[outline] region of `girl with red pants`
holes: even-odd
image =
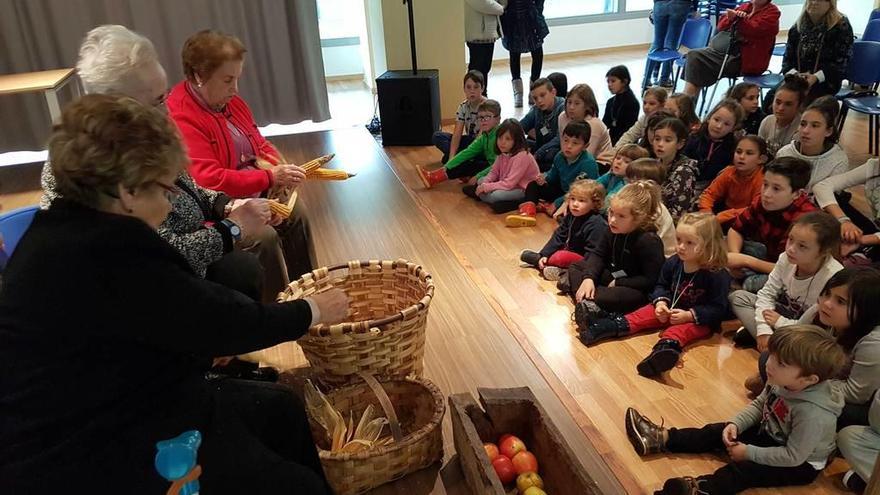
[[[665,262],[656,287],[651,296],[652,303],[626,315],[610,314],[599,311],[575,311],[582,342],[587,345],[606,339],[661,329],[660,340],[649,355],[636,366],[641,376],[654,377],[674,367],[678,361],[683,348],[691,342],[709,336],[721,323],[728,311],[727,296],[731,279],[726,271],[726,249],[720,225],[715,217],[708,213],[689,213],[682,217],[676,230],[677,244],[676,253]]]

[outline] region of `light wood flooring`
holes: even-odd
[[[643,460],[634,455],[624,435],[623,410],[632,405],[659,422],[662,417],[667,425],[688,426],[727,419],[747,402],[741,381],[755,369],[756,352],[733,349],[728,336],[715,336],[686,351],[683,367],[672,371],[662,382],[640,378],[634,366],[650,349],[657,336],[645,335],[585,348],[577,341],[570,319],[571,303],[532,270],[521,268],[517,262],[519,250],[540,248],[554,229],[550,218],[542,218],[534,229],[506,229],[501,218],[459,193],[460,185],[453,182],[425,191],[414,172],[417,165],[439,166],[439,152],[429,147],[397,147],[384,149],[394,172],[371,156],[381,152],[362,128],[340,131],[273,138],[288,156],[299,163],[327,150],[337,151],[336,165],[359,173],[358,178],[342,183],[318,183],[305,188],[302,196],[313,221],[320,265],[356,258],[404,257],[422,262],[434,275],[439,289],[429,319],[426,373],[446,393],[472,391],[479,386],[531,386],[595,479],[601,493],[651,493],[667,476],[705,474],[723,463],[708,456],[664,456]],[[611,64],[626,63],[639,81],[642,50],[617,50],[608,53],[546,59],[544,74],[558,70],[568,74],[570,86],[583,81],[593,86],[602,105],[608,96],[604,90],[604,73]],[[0,168],[0,211],[36,202],[39,194],[38,165]],[[793,494],[844,493],[839,483],[845,464],[837,460],[812,487],[753,491],[764,494]],[[867,157],[866,120],[851,115],[842,142],[855,165]],[[519,116],[524,110],[513,110],[506,65],[497,64],[490,77],[489,93],[501,102],[504,116]],[[295,345],[288,345],[261,353],[262,360],[284,367],[304,362]],[[444,488],[429,475],[417,493],[443,492]],[[448,421],[443,426],[448,459],[452,446]],[[391,489],[388,493],[414,493],[410,488]]]

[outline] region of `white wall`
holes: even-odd
[[[862,34],[867,23],[873,7],[868,0],[839,0],[838,5],[838,9],[848,17],[853,28],[854,33],[858,36]]]
[[[325,77],[334,77],[341,76],[360,75],[364,73],[364,62],[361,53],[360,45],[350,45],[352,46],[322,47],[322,56],[324,63],[325,73]]]

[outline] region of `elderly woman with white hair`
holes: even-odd
[[[237,290],[255,299],[271,302],[289,282],[280,241],[272,225],[281,219],[271,217],[267,201],[261,199],[231,200],[228,195],[200,188],[184,170],[176,180],[171,213],[159,229],[159,234],[182,253],[197,274]],[[167,78],[151,40],[120,25],[102,25],[88,32],[80,47],[77,70],[87,93],[114,93],[129,96],[142,103],[164,109],[167,92]],[[50,164],[46,162],[41,179],[44,193],[40,205],[45,209],[58,195]]]

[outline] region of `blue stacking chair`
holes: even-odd
[[[869,21],[860,40],[861,41],[880,41],[880,18]]]
[[[842,107],[838,121],[838,130],[842,131],[847,115],[850,110],[868,115],[869,121],[869,152],[875,155],[880,154],[880,99],[877,95],[877,89],[880,82],[880,42],[872,41],[856,41],[853,46],[853,54],[848,67],[847,75],[850,85],[857,84],[869,88],[865,90],[851,91],[844,96],[838,95],[843,101]]]
[[[880,19],[880,9],[874,9],[871,13],[869,18],[869,22],[876,19]]]
[[[702,48],[706,47],[710,38],[712,30],[711,22],[707,19],[703,18],[696,19],[688,18],[684,25],[679,40],[679,48],[685,47],[690,50]],[[673,82],[673,89],[677,84],[683,64],[683,54],[676,50],[661,50],[649,55],[648,59],[660,63],[669,61],[673,61],[676,66],[676,70]],[[646,77],[643,80],[643,91],[647,86],[647,82],[648,78],[646,73]]]
[[[11,256],[15,248],[33,220],[35,213],[39,210],[39,206],[33,205],[9,211],[4,213],[0,213],[0,229],[5,245],[4,249],[7,255]]]

